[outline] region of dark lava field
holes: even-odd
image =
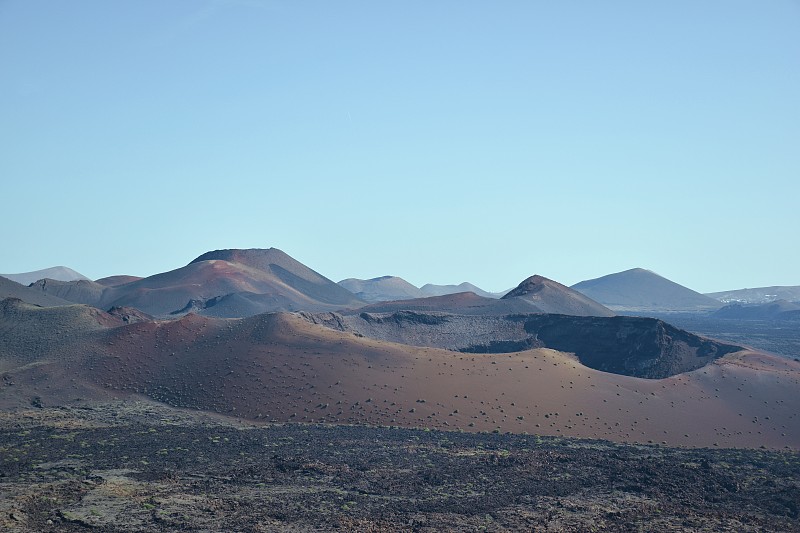
[[[502,433],[467,433],[381,427],[305,425],[301,424],[258,425],[145,403],[129,402],[66,408],[32,409],[0,417],[0,529],[7,531],[307,531],[800,531],[800,457],[794,452],[730,449],[684,449]]]

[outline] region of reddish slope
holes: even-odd
[[[219,250],[208,252],[195,259],[191,264],[212,260],[222,260],[246,266],[266,274],[270,277],[273,284],[279,287],[288,287],[308,299],[327,305],[342,307],[362,305],[364,303],[347,290],[294,259],[279,249],[271,248],[267,249],[241,249]]]

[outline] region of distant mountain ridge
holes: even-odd
[[[378,302],[359,308],[341,312],[346,315],[369,313],[389,313],[401,311],[428,312],[440,312],[471,316],[495,316],[515,313],[520,314],[541,312],[537,308],[522,300],[516,299],[505,300],[480,296],[472,292],[464,292],[460,293],[449,294],[404,300]]]
[[[777,300],[771,302],[759,304],[752,304],[732,303],[720,309],[712,314],[716,318],[750,320],[796,320],[800,319],[800,304],[786,301],[787,300]]]
[[[463,292],[472,292],[480,296],[490,298],[501,298],[506,293],[492,293],[484,290],[468,282],[462,282],[461,284],[455,285],[445,285],[427,284],[421,287],[421,292],[426,296],[443,296],[449,294],[455,294]]]
[[[481,296],[471,291],[403,300],[379,301],[364,307],[342,312],[349,315],[363,313],[382,313],[403,311],[426,312],[442,312],[473,316],[494,316],[511,314],[549,313],[580,316],[598,316],[605,317],[614,316],[613,312],[593,300],[559,283],[540,276],[531,276],[502,298],[496,298]]]
[[[405,300],[424,297],[425,295],[420,289],[403,279],[395,276],[383,276],[365,280],[354,278],[345,279],[338,282],[339,285],[351,292],[364,301],[371,303],[398,300]]]
[[[419,288],[397,276],[383,276],[370,279],[347,278],[338,282],[342,286],[360,298],[370,303],[387,302],[448,295],[469,292],[485,298],[499,298],[502,294],[488,292],[468,282],[463,282],[457,285],[443,285],[427,284]]]
[[[466,282],[456,286],[426,286],[428,291],[445,292],[443,296],[425,297],[422,291],[399,277],[385,276],[368,280],[346,279],[337,284],[275,248],[263,249],[227,249],[210,251],[199,256],[183,267],[144,278],[129,276],[113,276],[96,281],[86,280],[62,281],[44,278],[31,285],[31,291],[55,298],[105,309],[112,307],[132,308],[156,317],[166,317],[191,313],[226,318],[246,317],[265,312],[284,311],[331,311],[359,308],[370,302],[374,305],[390,301],[394,304],[380,308],[442,310],[479,315],[503,313],[551,313],[584,316],[613,316],[613,312],[587,297],[559,283],[540,276],[532,276],[500,299],[482,296],[477,293],[490,294]],[[474,290],[457,293],[446,292],[458,288],[469,288]]]
[[[40,270],[22,273],[12,274],[0,274],[3,277],[24,285],[29,285],[37,281],[45,278],[63,281],[88,280],[89,278],[70,268],[63,266],[58,266]]]
[[[571,287],[576,290],[615,311],[672,311],[693,312],[714,310],[722,306],[719,301],[680,285],[651,271],[639,267],[594,279],[583,281]]]
[[[18,297],[27,302],[48,306],[82,303],[104,309],[112,307],[131,307],[153,316],[166,317],[192,312],[210,316],[231,318],[276,311],[335,311],[396,302],[378,307],[386,310],[403,308],[433,310],[438,305],[445,311],[484,315],[502,312],[525,312],[601,316],[611,316],[616,312],[693,312],[708,313],[721,309],[724,303],[767,303],[778,300],[800,303],[800,286],[775,286],[714,293],[704,295],[640,267],[581,282],[569,287],[540,276],[532,276],[503,296],[504,301],[516,299],[525,305],[491,304],[498,296],[467,282],[456,285],[425,284],[421,289],[397,276],[383,276],[365,280],[349,278],[336,283],[275,248],[262,249],[225,249],[206,252],[183,267],[144,278],[124,275],[112,276],[93,281],[66,267],[57,267],[24,274],[23,281],[38,278],[27,288],[8,279],[0,286],[0,296]],[[772,310],[737,309],[723,312],[767,316]],[[443,296],[476,294],[477,301],[460,296],[450,300]]]
[[[800,286],[770,286],[772,287],[749,288],[727,291],[708,293],[705,295],[725,303],[737,303],[750,304],[767,303],[779,300],[785,300],[795,302],[800,302]]]

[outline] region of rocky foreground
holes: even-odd
[[[506,531],[800,531],[800,456],[795,452],[769,452],[760,450],[690,449],[612,444],[606,441],[484,433],[477,434],[378,427],[304,425],[247,425],[234,420],[145,403],[123,402],[75,408],[48,408],[2,413],[0,420],[0,529],[7,531],[264,531],[333,530],[360,531]]]

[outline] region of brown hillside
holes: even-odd
[[[17,305],[15,312],[3,316],[7,334],[0,335],[0,352],[4,365],[0,405],[17,405],[36,400],[46,405],[100,399],[146,396],[172,405],[212,411],[253,420],[413,426],[468,430],[493,430],[603,438],[617,441],[658,442],[687,446],[800,447],[800,426],[796,418],[800,402],[800,363],[749,351],[728,355],[696,371],[660,380],[645,380],[588,369],[570,355],[543,348],[508,354],[465,354],[430,348],[417,348],[355,336],[316,325],[295,314],[270,314],[235,320],[210,319],[191,315],[175,321],[149,322],[113,327],[113,318],[105,325],[80,306],[65,309],[81,317],[77,324]]]

